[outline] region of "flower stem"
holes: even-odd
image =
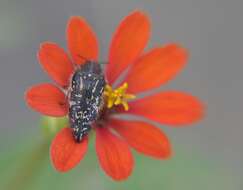
[[[33,148],[29,154],[27,154],[20,166],[16,169],[16,172],[14,176],[8,181],[5,189],[10,190],[23,190],[27,189],[36,176],[37,177],[42,168],[45,161],[49,154],[48,155],[49,147],[49,140],[43,138],[43,139],[40,144],[39,144]]]
[[[51,139],[53,138],[60,129],[66,126],[67,126],[67,118],[63,117],[64,118],[58,118],[48,117],[46,116],[41,118],[41,120],[40,125],[43,137],[42,137],[40,142],[30,150],[29,154],[27,154],[22,158],[24,159],[19,160],[19,165],[14,174],[7,183],[6,188],[4,189],[11,190],[26,190],[31,184],[41,171],[44,165],[45,161],[49,156],[49,147]]]

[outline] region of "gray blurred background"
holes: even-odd
[[[47,75],[41,70],[36,57],[36,53],[41,42],[48,40],[56,42],[66,49],[65,30],[68,18],[73,15],[83,15],[91,25],[99,38],[101,54],[99,60],[106,60],[110,38],[115,28],[122,18],[135,9],[142,9],[151,17],[152,25],[152,36],[148,48],[154,46],[171,42],[178,42],[190,50],[190,61],[185,70],[175,79],[160,89],[174,89],[186,91],[201,98],[207,106],[207,114],[205,119],[195,126],[186,128],[173,128],[163,127],[175,147],[180,145],[189,157],[192,152],[202,159],[210,161],[226,171],[234,179],[237,187],[241,188],[243,175],[243,142],[242,138],[243,130],[243,13],[243,0],[85,0],[0,0],[0,106],[1,136],[0,143],[2,148],[11,143],[13,135],[18,142],[18,134],[26,135],[35,127],[34,123],[38,121],[39,115],[26,107],[23,97],[26,88],[36,83],[50,81]]]

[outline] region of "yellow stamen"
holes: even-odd
[[[132,94],[127,94],[126,91],[128,89],[128,85],[129,84],[125,83],[123,85],[118,88],[114,90],[112,88],[110,85],[106,85],[105,88],[104,94],[106,98],[107,103],[107,107],[110,108],[111,108],[115,105],[123,105],[123,106],[126,111],[130,108],[129,107],[127,102],[130,100],[135,98],[136,96]]]

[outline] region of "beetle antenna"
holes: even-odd
[[[79,54],[78,53],[78,57],[84,60],[85,61],[93,61],[89,59]],[[100,62],[102,65],[105,64],[103,65],[108,64],[111,62],[105,61],[107,62]]]
[[[78,53],[78,57],[79,57],[84,60],[87,61],[89,61],[87,58],[79,54]]]

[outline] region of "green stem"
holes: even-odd
[[[49,147],[50,142],[46,139],[42,139],[44,140],[36,147],[36,146],[31,150],[30,154],[27,154],[26,157],[22,163],[16,171],[16,173],[9,181],[5,189],[10,190],[24,190],[28,188],[28,187],[34,179],[36,177],[37,177],[48,155]]]
[[[48,158],[49,154],[49,149],[50,141],[55,135],[59,130],[67,125],[67,118],[65,117],[61,118],[47,117],[46,116],[41,118],[41,122],[40,125],[43,133],[43,137],[41,142],[31,150],[29,154],[26,155],[23,160],[20,160],[20,164],[18,170],[17,168],[15,174],[7,183],[7,185],[5,189],[10,190],[26,190],[33,180],[37,177],[44,165],[46,159]]]

